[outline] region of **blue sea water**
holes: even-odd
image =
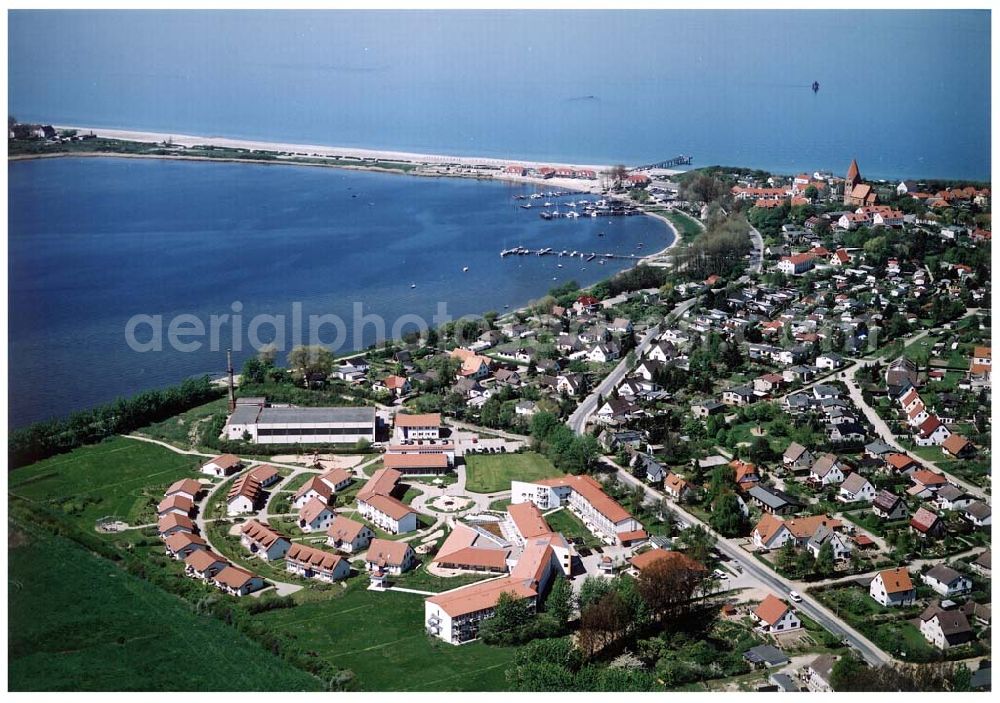
[[[96,12],[10,11],[8,100],[13,114],[23,120],[287,141],[586,163],[647,163],[687,152],[697,164],[745,165],[788,173],[820,169],[842,173],[855,157],[864,176],[874,178],[990,178],[990,11],[847,11],[646,11]]]
[[[324,327],[319,341],[348,350],[373,344],[379,330],[371,323],[355,331],[355,303],[362,304],[361,314],[382,316],[388,336],[403,315],[415,315],[432,324],[440,302],[452,318],[523,305],[571,278],[586,286],[626,266],[625,260],[592,261],[554,256],[499,257],[500,249],[516,246],[645,255],[668,245],[673,235],[661,222],[645,216],[542,221],[537,209],[523,210],[513,196],[533,188],[490,181],[416,177],[325,168],[113,158],[68,158],[9,164],[9,391],[11,427],[62,414],[150,388],[172,384],[190,375],[224,370],[226,349],[234,340],[232,317],[219,327],[219,345],[213,352],[208,335],[211,315],[232,315],[237,302],[242,318],[241,350],[233,355],[238,366],[250,353],[249,323],[257,314],[284,315],[285,350],[295,343],[292,303],[302,303],[303,341],[308,342],[308,315],[336,314],[346,328]],[[126,324],[135,315],[161,316],[164,351],[137,352],[126,343]],[[169,322],[182,314],[195,316],[206,327],[206,335],[180,339],[204,342],[198,351],[182,352],[172,347],[167,336]],[[150,325],[139,325],[134,338],[143,343],[152,339]],[[273,326],[264,323],[257,336],[263,343],[274,338]]]

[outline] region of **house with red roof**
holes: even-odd
[[[787,632],[801,628],[801,621],[789,604],[769,593],[766,598],[753,610],[752,614],[757,623],[757,630],[767,634],[774,634]]]

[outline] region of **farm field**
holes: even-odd
[[[320,680],[290,666],[252,640],[214,618],[199,616],[184,602],[61,537],[50,535],[40,527],[14,522],[9,541],[9,688],[16,691],[43,690],[233,690],[234,686],[256,690],[324,690]],[[177,667],[180,662],[190,661],[194,653],[198,666]]]
[[[533,452],[514,454],[467,455],[465,459],[467,466],[467,490],[478,493],[493,493],[510,489],[511,480],[531,481],[562,476],[564,474],[556,469],[546,457]]]

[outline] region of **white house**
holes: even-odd
[[[841,561],[849,559],[851,554],[852,549],[843,537],[826,526],[821,526],[816,531],[813,536],[807,543],[807,548],[814,558],[818,558],[820,551],[825,544],[830,544],[832,549],[833,557],[835,561]]]
[[[255,520],[249,520],[241,527],[241,545],[253,554],[266,561],[273,561],[284,557],[291,545],[290,540],[269,527]]]
[[[213,583],[224,592],[236,596],[245,596],[264,587],[264,580],[259,576],[233,565],[229,565],[217,573],[212,579]]]
[[[754,617],[758,624],[757,629],[768,634],[782,633],[792,631],[801,628],[801,621],[797,616],[794,610],[786,602],[769,593],[753,612]]]
[[[813,465],[810,470],[809,480],[824,486],[841,484],[844,480],[843,466],[837,457],[833,454],[828,453],[821,456]]]
[[[343,516],[337,516],[331,523],[327,531],[327,545],[348,553],[358,552],[366,548],[375,535],[374,531],[366,525]]]
[[[350,567],[348,561],[342,557],[302,544],[297,543],[292,545],[285,557],[287,571],[305,578],[310,578],[331,583],[344,579],[350,574]]]
[[[945,610],[933,604],[920,615],[920,632],[928,642],[939,649],[943,650],[969,642],[974,639],[974,633],[964,612],[959,609]]]
[[[876,493],[874,485],[866,478],[859,473],[855,472],[847,476],[841,484],[837,496],[837,500],[845,503],[860,502],[873,503]]]
[[[913,585],[909,574],[905,567],[899,567],[895,569],[884,570],[877,573],[870,583],[870,596],[883,606],[892,607],[912,605],[916,598],[916,591]]]
[[[326,531],[330,526],[334,518],[335,514],[325,502],[318,498],[312,498],[299,510],[298,525],[302,531],[307,533],[321,531]]]
[[[936,592],[947,598],[966,593],[971,591],[973,585],[970,579],[947,565],[937,564],[921,576],[923,582]]]
[[[224,454],[213,458],[201,466],[200,471],[206,474],[220,478],[224,478],[239,471],[243,466],[242,461],[239,457],[231,454]]]
[[[440,413],[412,414],[397,413],[394,420],[396,440],[401,441],[427,439],[439,439],[442,422]]]
[[[371,540],[366,556],[366,567],[368,571],[375,571],[380,570],[394,575],[398,575],[412,568],[418,563],[415,552],[407,543],[376,538]]]

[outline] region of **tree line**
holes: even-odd
[[[207,375],[199,378],[187,379],[178,385],[162,389],[144,391],[129,398],[121,398],[92,409],[75,412],[64,419],[53,419],[39,422],[11,432],[8,447],[10,468],[18,468],[87,444],[97,443],[113,435],[127,433],[154,422],[158,422],[177,414],[220,397],[225,391],[213,385]]]

